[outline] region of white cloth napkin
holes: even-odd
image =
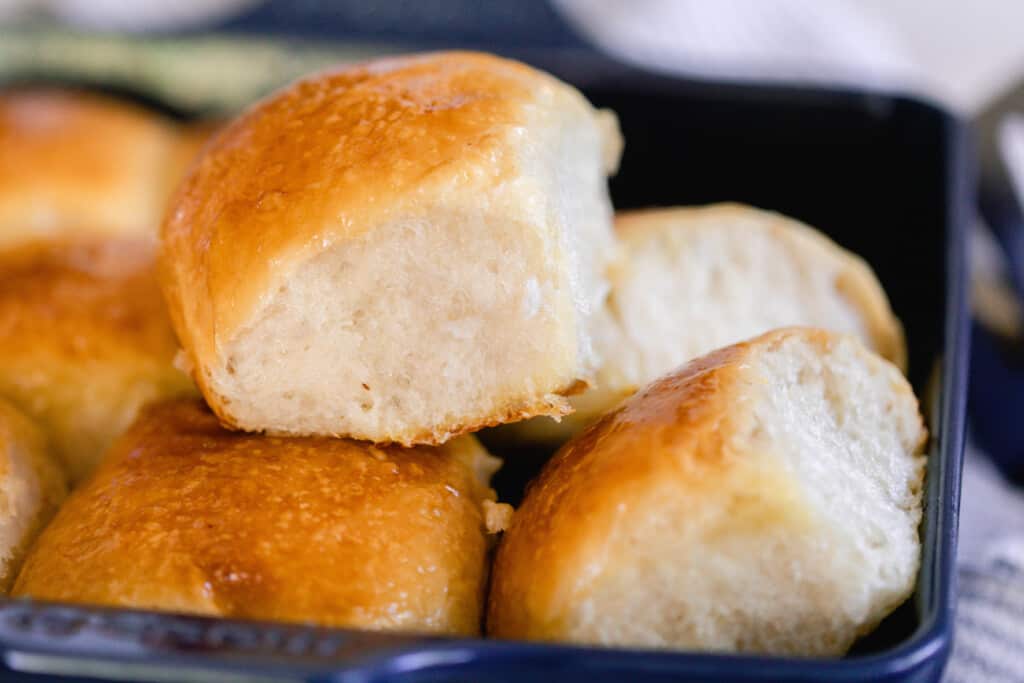
[[[974,114],[1021,75],[1024,65],[1024,40],[1020,39],[1024,18],[1024,3],[1019,0],[781,0],[551,0],[573,27],[597,46],[623,60],[666,72],[709,75],[721,78],[840,83],[914,91],[936,98],[958,111]]]

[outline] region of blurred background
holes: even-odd
[[[963,494],[960,555],[964,596],[996,574],[996,599],[980,604],[962,601],[956,654],[948,675],[955,681],[1024,680],[1024,532],[1024,502],[1018,490],[1024,479],[1024,321],[1020,304],[1024,290],[1024,77],[1024,3],[1019,0],[827,0],[523,0],[504,2],[465,0],[320,1],[316,0],[175,0],[171,2],[134,2],[130,0],[0,0],[0,79],[7,83],[37,80],[97,83],[147,94],[191,116],[223,117],[298,75],[330,65],[378,54],[419,49],[460,47],[484,49],[519,57],[556,52],[566,58],[597,51],[632,65],[685,78],[836,86],[908,93],[940,103],[969,124],[974,132],[979,202],[972,242],[974,326],[970,404],[971,434]]]
[[[153,77],[152,70],[175,52],[174,38],[201,35],[231,37],[271,35],[311,46],[319,41],[335,48],[354,42],[365,48],[406,45],[506,49],[600,49],[627,61],[662,71],[744,79],[797,80],[907,88],[936,97],[965,115],[974,115],[1014,85],[1024,67],[1024,41],[1019,40],[1024,6],[1014,0],[976,0],[968,4],[951,0],[833,0],[811,3],[794,0],[722,0],[712,3],[689,0],[523,0],[516,2],[477,2],[473,0],[379,0],[375,2],[304,0],[179,0],[172,2],[131,2],[127,0],[0,0],[0,19],[6,27],[3,44],[5,68],[31,61],[53,65],[85,59],[78,69],[115,68],[134,77]],[[151,55],[116,64],[117,35],[147,42]],[[106,39],[87,42],[94,55],[76,53],[71,44],[87,35]]]

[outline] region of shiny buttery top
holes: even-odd
[[[0,352],[7,356],[44,353],[55,354],[70,363],[129,354],[164,360],[169,366],[178,347],[155,277],[153,243],[146,239],[98,240],[32,243],[0,254]]]
[[[397,628],[470,634],[479,632],[486,547],[482,501],[493,496],[474,471],[483,452],[473,441],[456,440],[442,448],[380,447],[367,443],[331,438],[279,438],[228,432],[200,401],[178,400],[149,406],[111,450],[98,471],[72,495],[31,551],[13,593],[42,599],[175,610],[204,614],[374,628]]]
[[[578,92],[552,77],[513,61],[478,53],[450,52],[378,60],[301,80],[254,106],[220,132],[207,148],[173,201],[163,226],[162,280],[178,330],[190,352],[204,357],[233,335],[303,258],[368,231],[391,215],[414,214],[444,196],[450,201],[474,201],[481,190],[500,183],[515,171],[515,149],[531,125],[556,125],[566,112],[590,107]]]

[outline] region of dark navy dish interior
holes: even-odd
[[[938,681],[951,645],[954,598],[956,530],[963,439],[967,343],[965,229],[974,207],[966,137],[961,124],[935,106],[903,97],[835,90],[736,85],[681,80],[645,74],[583,53],[517,54],[579,86],[595,104],[616,110],[627,142],[620,171],[611,184],[617,208],[738,201],[786,213],[814,225],[866,259],[876,270],[907,333],[911,378],[928,417],[930,440],[921,568],[914,596],[842,660],[794,659],[627,650],[379,634],[13,601],[0,604],[0,642],[7,667],[24,672],[101,676],[116,671],[135,679],[210,673],[337,681],[505,681],[535,679],[567,681]],[[509,456],[495,483],[503,500],[517,501],[544,454],[524,453]]]

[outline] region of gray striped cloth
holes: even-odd
[[[1024,494],[1006,483],[984,455],[969,446],[966,455],[960,525],[958,606],[953,656],[946,672],[946,683],[1021,683],[1024,679]]]
[[[1024,680],[1024,565],[1013,561],[996,561],[986,569],[967,568],[960,571],[960,596],[953,656],[946,672],[946,682],[951,683],[1019,683]]]

